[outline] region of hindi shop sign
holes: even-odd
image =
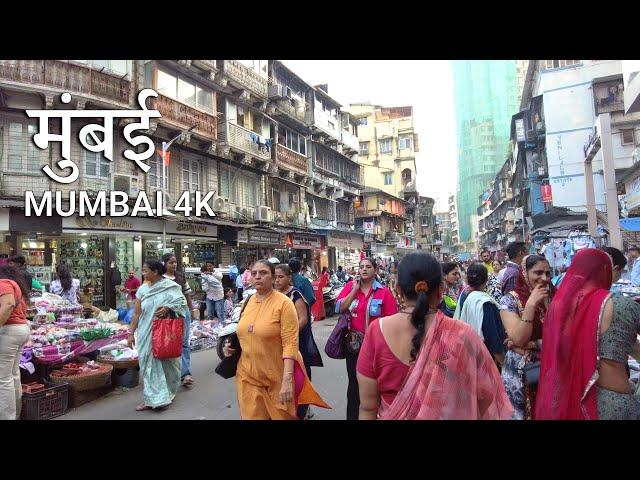
[[[281,234],[277,232],[268,232],[256,230],[251,230],[245,229],[240,231],[239,229],[237,239],[238,243],[242,243],[256,245],[268,245],[283,246],[283,239]]]
[[[308,235],[292,234],[292,245],[294,249],[322,249],[322,242],[320,237]]]
[[[331,231],[333,232],[328,232],[327,241],[328,246],[331,247],[346,248],[356,250],[363,250],[363,243],[362,236],[345,232],[335,232]]]

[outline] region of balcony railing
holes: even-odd
[[[223,128],[220,132],[220,140],[225,141],[231,146],[237,148],[258,158],[265,160],[271,160],[271,150],[263,144],[257,143],[253,140],[258,136],[258,134],[250,130],[235,124],[226,122],[222,124]]]
[[[282,145],[278,144],[276,146],[276,158],[278,163],[288,168],[296,171],[302,174],[308,174],[308,169],[307,158],[303,155],[292,150]]]
[[[193,63],[198,66],[209,71],[213,72],[217,72],[218,69],[217,69],[216,65],[215,60],[193,60]]]
[[[62,91],[66,91],[72,94],[88,95],[115,102],[124,105],[129,105],[131,89],[131,81],[101,72],[87,66],[53,60],[0,60],[0,79],[4,80],[49,87]]]
[[[152,105],[161,113],[162,117],[161,122],[165,121],[181,128],[187,128],[196,124],[195,132],[209,138],[217,138],[217,124],[216,117],[160,94],[157,98],[152,100]]]
[[[236,60],[222,60],[222,66],[223,72],[231,79],[250,90],[257,95],[266,99],[268,92],[268,80],[260,75],[249,67],[247,67]]]
[[[276,108],[281,112],[287,115],[304,124],[306,124],[306,117],[304,104],[296,107],[287,99],[279,99],[275,104]]]

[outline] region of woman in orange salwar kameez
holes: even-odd
[[[274,273],[274,266],[265,260],[255,262],[252,268],[252,281],[257,293],[249,299],[238,324],[237,333],[240,342],[241,352],[236,375],[238,399],[241,419],[254,419],[293,420],[297,419],[296,410],[298,405],[311,404],[326,408],[330,408],[315,391],[306,375],[302,358],[298,350],[298,318],[294,304],[287,296],[273,289]],[[231,355],[234,350],[225,345],[225,355]]]

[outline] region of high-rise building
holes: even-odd
[[[459,225],[459,241],[466,244],[467,249],[474,248],[473,221],[472,216],[476,215],[478,197],[503,164],[508,155],[510,147],[509,142],[511,115],[518,110],[519,85],[516,75],[516,60],[484,61],[465,61],[454,61],[454,87],[458,150],[458,180],[457,201]]]

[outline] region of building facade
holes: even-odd
[[[130,268],[140,273],[143,261],[173,250],[182,268],[198,267],[210,260],[221,266],[248,264],[258,258],[277,256],[281,261],[296,255],[318,272],[322,266],[356,264],[363,246],[363,235],[355,231],[355,202],[362,189],[356,125],[323,90],[308,84],[279,61],[255,60],[100,61],[24,60],[0,60],[0,234],[0,255],[25,254],[30,268],[46,285],[56,264],[67,262],[84,287],[93,289],[95,305],[111,305],[114,295],[109,290],[109,266],[113,260],[124,277]],[[79,166],[79,178],[68,185],[53,181],[40,170],[47,165],[59,176],[65,175],[56,165],[61,155],[60,142],[52,142],[47,149],[38,149],[31,139],[38,130],[37,119],[24,116],[25,109],[139,110],[137,91],[153,88],[159,95],[148,100],[146,108],[159,110],[161,118],[152,119],[145,133],[160,151],[163,143],[175,138],[164,163],[158,154],[145,161],[151,169],[146,173],[122,155],[129,146],[122,132],[133,119],[113,119],[113,158],[83,148],[77,135],[91,119],[71,119],[71,157]],[[39,198],[46,192],[61,192],[66,200],[70,192],[86,190],[93,200],[101,191],[122,190],[131,196],[130,207],[139,193],[145,191],[155,209],[155,192],[163,190],[170,215],[162,218],[130,217],[40,217],[37,223],[24,215],[24,196],[27,189]],[[211,203],[216,216],[186,216],[173,208],[185,191],[193,202],[196,191],[216,193]],[[60,133],[60,119],[50,118],[49,133]],[[62,104],[61,94],[71,93],[71,103]]]
[[[516,74],[516,60],[509,61],[454,61],[454,88],[458,151],[458,190],[456,195],[459,224],[459,242],[469,251],[474,251],[476,247],[475,231],[477,227],[476,213],[478,206],[478,197],[499,169],[509,151],[509,121],[511,116],[517,109],[519,90]]]

